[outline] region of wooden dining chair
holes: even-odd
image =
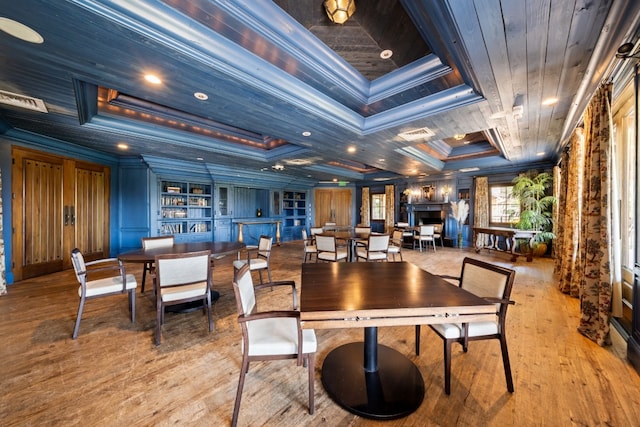
[[[306,366],[308,371],[309,413],[314,414],[314,401],[315,355],[317,344],[315,333],[313,329],[302,329],[300,322],[300,313],[298,309],[298,298],[295,281],[283,281],[264,284],[258,284],[254,286],[248,265],[245,265],[235,272],[233,287],[237,304],[238,318],[242,333],[242,363],[240,369],[240,374],[232,418],[232,427],[237,425],[241,400],[245,377],[248,372],[250,362],[279,359],[296,359],[298,366],[302,365]],[[292,287],[292,310],[258,311],[255,290],[270,286],[272,287],[283,286]]]
[[[257,246],[249,246],[245,247],[247,256],[246,259],[238,259],[233,262],[234,267],[237,271],[245,264],[249,265],[251,271],[258,271],[261,285],[263,282],[262,271],[266,269],[268,277],[270,283],[272,280],[270,268],[270,258],[272,246],[272,237],[264,235],[261,235]]]
[[[496,316],[494,320],[490,321],[463,323],[450,323],[434,324],[429,326],[444,340],[444,368],[445,390],[446,394],[450,394],[451,351],[453,342],[461,343],[464,353],[468,351],[468,342],[478,340],[497,339],[500,343],[507,387],[508,392],[513,392],[514,390],[506,339],[505,321],[508,306],[515,303],[509,299],[515,277],[515,270],[502,267],[472,258],[466,257],[463,261],[460,277],[442,276],[443,277],[457,281],[460,287],[496,305]],[[420,324],[415,327],[416,341],[416,355],[420,354]]]
[[[161,343],[161,329],[164,322],[165,307],[196,301],[202,301],[203,307],[208,316],[209,332],[213,331],[213,322],[211,308],[211,295],[212,281],[210,255],[212,251],[204,251],[190,252],[175,254],[157,255],[155,259],[156,277],[156,311],[157,319],[155,337],[156,346]]]
[[[317,248],[313,241],[309,239],[307,234],[306,229],[302,229],[303,247],[304,252],[303,257],[303,262],[305,263],[309,260],[311,260],[314,254],[317,256]]]
[[[414,244],[414,236],[415,234],[413,229],[408,222],[397,222],[395,229],[402,231],[403,235],[403,245],[408,244],[411,248]]]
[[[316,262],[323,261],[335,262],[348,259],[348,247],[338,246],[335,236],[318,234],[320,235],[316,235],[316,247],[317,249]]]
[[[389,244],[387,251],[387,255],[393,257],[393,261],[396,261],[396,255],[399,255],[401,261],[403,261],[402,253],[402,249],[404,242],[404,238],[402,230],[397,230],[397,229],[393,231]]]
[[[435,253],[436,249],[435,244],[434,229],[434,225],[420,225],[418,234],[414,236],[414,243],[413,247],[415,250],[415,242],[418,242],[420,253],[422,251],[423,241],[425,244],[425,248],[430,242],[433,247]]]
[[[144,250],[148,250],[152,249],[165,247],[169,247],[173,246],[175,242],[175,238],[172,234],[168,236],[148,237],[142,237],[142,246]],[[143,293],[145,289],[146,276],[148,272],[154,281],[155,279],[155,267],[154,262],[146,262],[144,263],[141,289],[141,293]]]
[[[387,234],[371,234],[366,241],[356,242],[355,246],[356,250],[356,261],[363,259],[366,261],[388,261],[388,251],[390,236]]]
[[[135,323],[135,292],[137,285],[136,279],[133,274],[127,274],[123,262],[115,258],[108,258],[85,262],[84,258],[81,252],[78,248],[74,248],[71,252],[71,258],[76,277],[80,285],[78,289],[78,294],[80,298],[75,325],[72,335],[73,340],[77,338],[84,307],[86,300],[119,294],[128,293],[129,304],[129,308],[131,315],[131,322]]]

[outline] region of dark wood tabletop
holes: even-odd
[[[333,400],[348,411],[367,418],[387,420],[406,416],[420,407],[425,393],[424,382],[418,367],[403,354],[377,342],[378,327],[474,321],[495,319],[496,306],[408,262],[327,263],[303,264],[302,269],[300,317],[304,328],[364,328],[364,342],[347,343],[332,350],[324,358],[321,377],[326,391]]]
[[[143,250],[142,248],[118,254],[118,258],[124,262],[132,262],[136,263],[153,262],[156,255],[174,254],[210,250],[213,257],[217,257],[235,253],[245,247],[245,243],[235,242],[216,242],[209,241],[205,242],[198,242],[176,243],[173,246]]]
[[[317,263],[303,264],[302,269],[301,294],[301,317],[305,328],[332,328],[428,324],[456,321],[492,320],[495,315],[495,306],[476,296],[408,262],[386,262],[378,263],[364,262],[362,263]]]

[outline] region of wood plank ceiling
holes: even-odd
[[[49,138],[117,157],[137,156],[170,170],[173,159],[185,160],[214,177],[227,176],[287,184],[312,185],[324,180],[379,181],[448,174],[477,167],[498,171],[553,163],[600,80],[621,64],[614,56],[617,46],[627,41],[636,42],[640,5],[630,0],[592,2],[584,0],[488,0],[358,1],[355,15],[342,26],[328,22],[320,0],[169,0],[163,1],[25,0],[3,3],[0,17],[27,25],[43,36],[44,43],[29,43],[13,36],[0,24],[0,91],[42,99],[48,113],[30,111],[13,95],[4,96],[14,105],[0,104],[0,132],[8,139],[37,141],[45,145]],[[141,79],[145,72],[157,73],[164,83],[152,87]],[[542,106],[543,99],[558,97],[556,105]],[[390,59],[379,58],[385,48],[394,51]],[[207,94],[208,100],[194,98],[196,92]],[[127,143],[128,151],[119,150],[117,143]]]

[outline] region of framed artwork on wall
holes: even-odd
[[[435,197],[435,189],[436,191],[435,185],[429,184],[428,184],[422,187],[422,193],[423,198],[429,201],[433,201]]]

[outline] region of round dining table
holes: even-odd
[[[175,243],[171,246],[148,249],[141,248],[125,252],[118,255],[118,259],[123,262],[140,263],[154,262],[156,255],[177,254],[209,250],[211,253],[211,259],[219,259],[233,253],[237,253],[239,258],[239,251],[246,247],[245,243],[222,241],[223,242],[206,241],[204,242],[193,242]],[[202,305],[195,305],[191,303],[186,303],[169,307],[168,311],[188,312],[200,308]],[[218,291],[211,289],[211,298],[212,302],[217,300],[220,295]]]
[[[225,241],[221,242],[206,241],[204,242],[195,242],[175,243],[173,246],[161,247],[150,249],[145,249],[141,248],[125,252],[118,255],[118,259],[124,262],[140,263],[155,262],[155,255],[175,254],[192,252],[210,250],[212,259],[219,258],[233,253],[237,253],[246,246],[243,242],[229,242]]]

